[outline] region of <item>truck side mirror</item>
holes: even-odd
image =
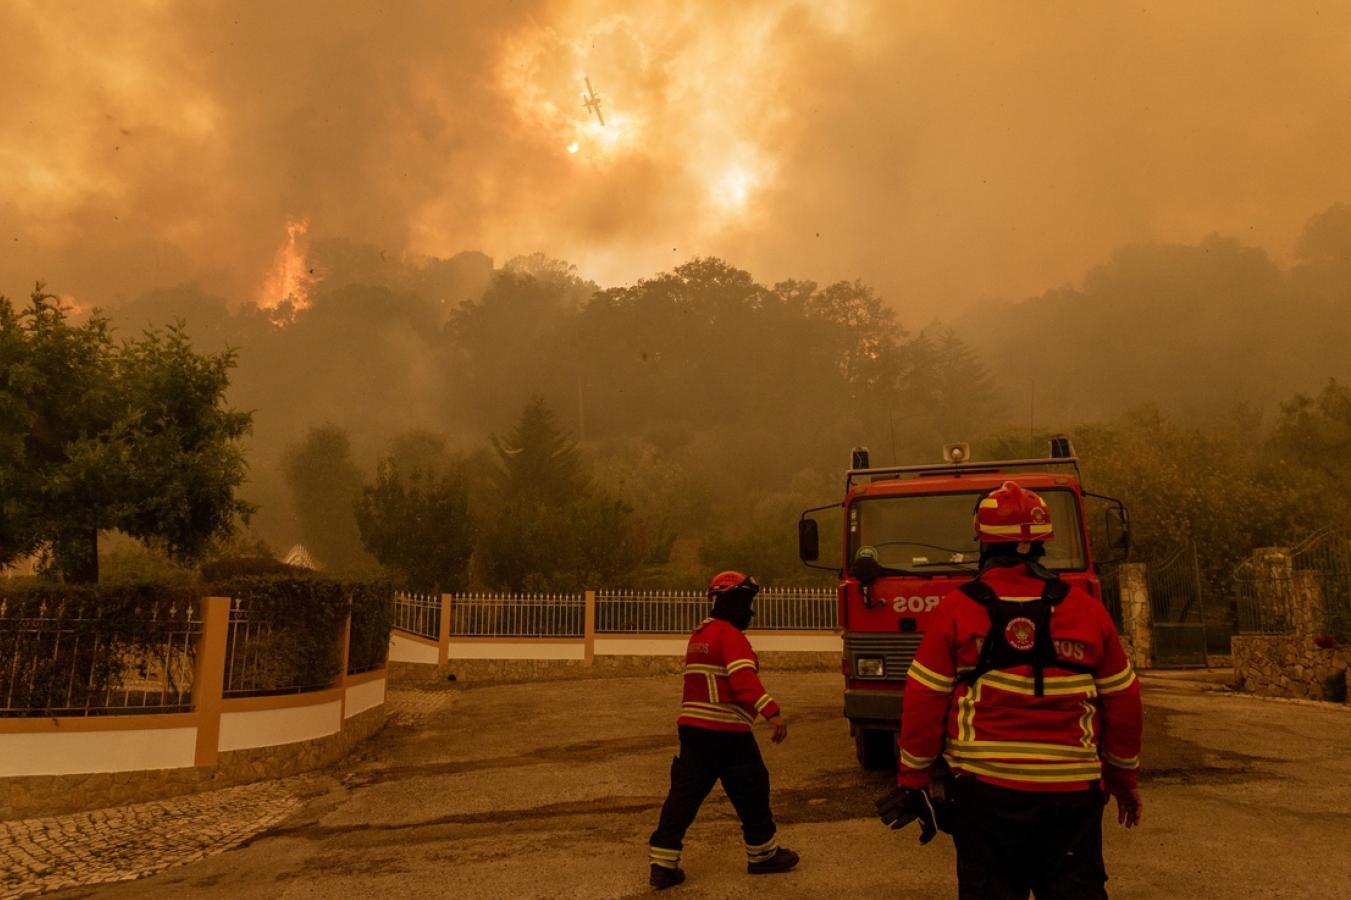
[[[1114,506],[1106,509],[1106,533],[1108,546],[1113,549],[1128,553],[1131,541],[1129,517],[1126,509],[1122,506]]]
[[[804,562],[813,562],[819,558],[819,539],[818,526],[815,520],[805,517],[800,519],[798,525],[799,557]]]

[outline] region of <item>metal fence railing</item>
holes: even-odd
[[[233,598],[230,605],[225,657],[224,697],[308,692],[330,687],[340,675],[341,663],[337,634],[312,633],[273,617],[254,617],[247,599]]]
[[[580,638],[585,637],[586,602],[584,593],[516,594],[486,593],[456,594],[451,600],[451,635],[455,637],[537,637]],[[678,634],[691,632],[710,613],[710,602],[704,592],[688,590],[644,590],[607,589],[595,593],[595,630],[597,634]],[[756,600],[752,630],[832,631],[837,629],[837,600],[835,590],[816,588],[770,588],[761,591]],[[394,628],[431,639],[439,638],[441,608],[439,596],[398,593],[394,602]]]
[[[607,590],[596,593],[596,630],[597,634],[636,633],[642,634],[689,633],[709,614],[710,603],[706,595],[698,591],[641,591]],[[837,597],[833,590],[806,588],[763,589],[756,598],[751,630],[829,631],[837,628]]]
[[[0,598],[0,716],[89,716],[119,714],[184,712],[191,709],[196,649],[202,626],[199,605],[188,601],[149,605],[132,620],[109,624],[93,601],[57,601],[33,607]]]
[[[656,634],[691,632],[708,615],[709,601],[702,593],[687,591],[639,591],[607,590],[596,593],[596,632],[600,634],[631,633]]]
[[[471,593],[455,595],[452,602],[451,632],[452,636],[533,637],[583,638],[585,629],[585,599],[583,594],[516,594]]]
[[[409,633],[435,640],[439,638],[441,611],[440,597],[434,594],[422,595],[397,592],[394,599],[394,627]]]
[[[1323,621],[1315,623],[1315,627],[1343,641],[1351,640],[1351,537],[1337,529],[1325,529],[1316,533],[1291,550],[1291,566],[1294,571],[1313,573],[1314,590],[1321,593]]]
[[[1108,563],[1102,565],[1099,574],[1099,581],[1103,602],[1109,613],[1119,632],[1123,627],[1123,614],[1120,589],[1120,563]]]

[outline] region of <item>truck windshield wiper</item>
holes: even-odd
[[[947,553],[966,554],[975,550],[961,550],[928,543],[920,541],[906,540],[891,540],[872,544],[869,546],[878,547],[900,545],[905,545],[924,548],[941,551]]]

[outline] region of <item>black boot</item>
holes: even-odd
[[[652,863],[649,881],[650,886],[657,890],[662,890],[682,884],[685,879],[685,873],[680,868],[668,868]]]
[[[768,859],[760,862],[748,862],[746,871],[750,874],[770,874],[786,872],[795,867],[799,861],[799,855],[791,850],[780,847],[776,851],[774,855]]]

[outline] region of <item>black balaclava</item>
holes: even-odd
[[[754,614],[751,607],[757,593],[743,588],[737,588],[716,595],[711,614],[712,618],[725,620],[743,632],[747,629]]]
[[[982,573],[990,568],[1016,566],[1024,563],[1032,575],[1045,579],[1056,577],[1039,562],[1045,554],[1044,541],[1033,541],[1027,553],[1017,553],[1017,544],[1001,542],[981,543],[979,569]]]

